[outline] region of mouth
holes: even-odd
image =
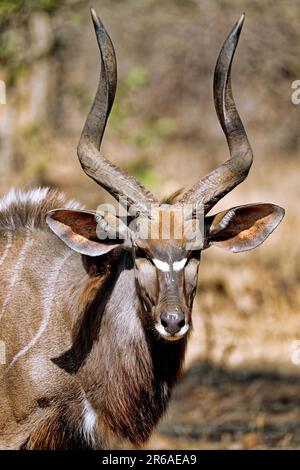
[[[185,337],[189,329],[189,325],[185,325],[181,330],[173,335],[166,331],[166,329],[160,324],[156,324],[155,326],[156,330],[162,338],[168,341],[177,341]]]

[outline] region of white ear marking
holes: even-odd
[[[182,260],[174,262],[173,265],[173,270],[176,271],[182,270],[185,266],[187,261],[187,258],[183,258]]]
[[[222,229],[226,228],[231,221],[234,217],[235,216],[235,212],[234,209],[230,209],[224,216],[219,225],[220,225],[221,230]]]

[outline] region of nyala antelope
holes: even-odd
[[[282,220],[285,211],[276,205],[259,203],[235,207],[214,215],[206,215],[219,200],[246,178],[252,162],[252,151],[233,99],[231,87],[231,65],[243,23],[244,15],[232,29],[219,54],[214,74],[214,96],[216,111],[228,143],[230,159],[196,183],[192,188],[162,203],[132,177],[100,155],[100,146],[115,94],[117,79],[116,59],[112,42],[101,21],[92,9],[92,17],[100,51],[101,73],[98,88],[78,145],[78,154],[81,165],[86,174],[123,204],[129,216],[125,222],[121,216],[105,211],[86,211],[75,202],[67,202],[61,193],[46,188],[29,191],[11,191],[0,201],[0,267],[1,271],[0,302],[1,344],[5,346],[5,360],[1,366],[0,409],[0,445],[2,449],[70,449],[109,448],[118,444],[140,446],[147,441],[154,427],[166,409],[173,388],[181,373],[187,342],[192,326],[191,314],[202,250],[214,245],[233,252],[239,252],[255,248],[263,242]],[[163,237],[165,220],[169,220],[170,236]],[[201,230],[192,230],[193,223],[200,219]],[[182,237],[173,236],[178,227],[182,230]]]

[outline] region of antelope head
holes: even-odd
[[[283,219],[284,211],[281,207],[268,203],[259,203],[235,207],[214,215],[207,215],[217,202],[246,178],[252,163],[252,151],[232,95],[231,82],[231,67],[244,19],[244,14],[233,28],[222,47],[216,64],[214,78],[214,99],[217,115],[227,140],[230,157],[224,164],[201,179],[190,189],[175,199],[163,204],[132,177],[114,165],[100,154],[100,148],[107,120],[114,101],[117,81],[116,57],[111,40],[99,18],[92,8],[91,12],[100,51],[101,73],[96,95],[82,132],[78,147],[79,159],[84,172],[121,203],[128,215],[126,219],[106,211],[91,212],[59,209],[47,214],[47,224],[72,249],[82,254],[93,257],[102,255],[116,249],[129,251],[132,257],[136,281],[136,289],[142,313],[152,324],[154,331],[167,340],[178,340],[186,336],[191,324],[191,311],[196,288],[201,251],[212,245],[234,252],[239,252],[255,248],[263,242]]]

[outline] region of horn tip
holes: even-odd
[[[93,22],[95,26],[100,27],[101,25],[100,20],[97,14],[95,9],[92,7],[91,6],[90,11]]]
[[[243,12],[243,13],[239,19],[237,23],[237,26],[240,28],[242,28],[245,18],[245,12]]]

